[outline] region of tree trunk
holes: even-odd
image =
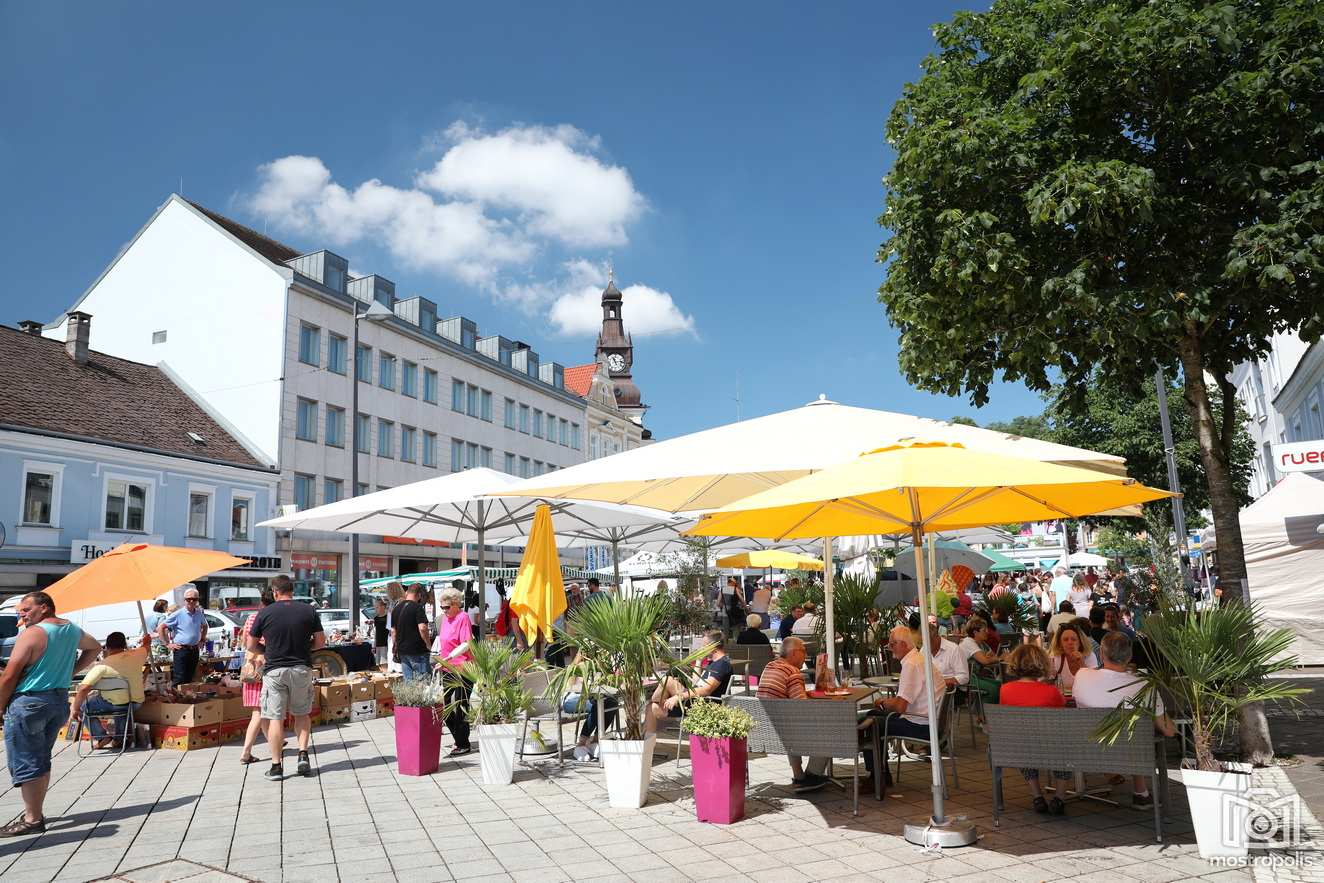
[[[1215,423],[1204,374],[1205,360],[1201,341],[1192,324],[1187,326],[1187,334],[1178,342],[1184,377],[1184,396],[1194,423],[1207,482],[1218,547],[1218,574],[1224,597],[1229,604],[1246,602],[1242,589],[1246,574],[1244,551],[1239,522],[1239,511],[1223,437]],[[1271,738],[1262,703],[1252,703],[1241,710],[1239,733],[1243,759],[1258,766],[1272,762],[1273,752]],[[1233,401],[1224,401],[1224,410],[1236,407]]]

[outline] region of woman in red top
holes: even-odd
[[[1003,684],[1000,693],[1000,703],[1005,706],[1036,707],[1065,707],[1065,697],[1053,683],[1043,683],[1049,672],[1049,660],[1043,649],[1035,645],[1023,644],[1012,651],[1008,663],[1009,674],[1014,679]],[[1062,815],[1066,811],[1063,803],[1057,795],[1047,802],[1039,783],[1039,771],[1035,769],[1020,769],[1034,797],[1033,806],[1036,812]],[[1053,771],[1053,777],[1060,782],[1070,780],[1071,773],[1063,771]]]

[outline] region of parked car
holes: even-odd
[[[350,610],[346,608],[328,608],[317,610],[329,643],[336,632],[341,632],[348,636],[351,630],[351,619]]]
[[[18,630],[18,621],[17,614],[13,612],[0,612],[0,669],[7,663],[17,638]]]

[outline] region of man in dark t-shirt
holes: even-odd
[[[646,719],[646,732],[654,732],[660,720],[669,717],[681,717],[683,708],[696,701],[721,698],[727,691],[733,672],[731,660],[724,651],[725,636],[721,630],[713,630],[705,634],[705,640],[713,646],[711,654],[702,667],[697,681],[693,687],[688,689],[673,677],[663,678],[651,698]]]
[[[325,634],[318,614],[309,604],[293,601],[293,585],[289,577],[282,575],[272,580],[272,588],[276,601],[255,614],[248,641],[248,651],[264,655],[265,660],[260,708],[261,718],[268,721],[268,740],[273,749],[272,766],[265,775],[269,780],[280,781],[283,777],[284,720],[287,714],[293,715],[298,739],[298,774],[305,776],[311,775],[308,751],[311,724],[310,715],[313,702],[313,683],[310,653],[325,646]]]
[[[406,679],[426,678],[431,674],[429,651],[431,640],[426,610],[420,602],[420,586],[412,585],[407,588],[405,600],[396,605],[391,615],[391,624],[401,665]]]

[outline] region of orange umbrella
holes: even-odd
[[[206,574],[246,564],[245,560],[223,552],[133,543],[125,543],[76,570],[46,589],[60,613],[119,602],[152,600],[162,593]]]

